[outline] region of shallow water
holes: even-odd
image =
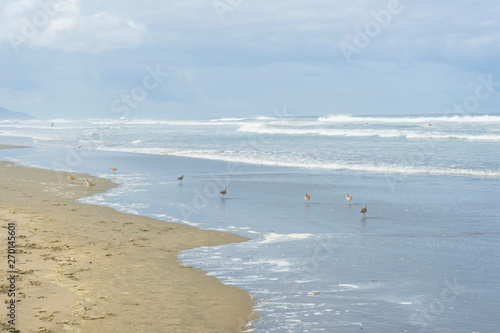
[[[255,325],[255,332],[482,332],[499,332],[500,326],[497,309],[500,305],[500,209],[497,203],[500,192],[500,177],[494,175],[498,170],[498,152],[494,152],[495,142],[463,141],[451,140],[437,144],[425,154],[425,160],[387,159],[413,147],[422,150],[422,145],[402,137],[381,142],[381,138],[358,138],[359,142],[349,141],[352,156],[343,155],[344,162],[351,158],[357,163],[364,158],[369,163],[418,168],[429,160],[434,171],[440,168],[447,172],[397,172],[365,170],[292,167],[239,163],[232,158],[205,159],[157,154],[141,154],[93,149],[85,150],[51,145],[38,141],[32,149],[0,150],[0,157],[27,165],[85,172],[108,177],[122,185],[106,193],[84,198],[84,202],[110,206],[118,210],[197,226],[201,228],[233,232],[251,238],[250,242],[186,251],[179,256],[184,264],[199,267],[226,283],[249,290],[257,299],[261,318]],[[298,147],[291,146],[298,156],[307,152],[296,142]],[[317,151],[316,161],[322,158],[330,163],[335,161]],[[368,211],[364,219],[359,211],[366,203]],[[223,200],[218,192],[225,187],[228,193]],[[308,205],[304,201],[304,191],[312,196]],[[345,200],[345,192],[353,196],[352,205]],[[364,146],[378,147],[378,151],[364,151]],[[10,143],[26,144],[26,140],[12,139]],[[108,171],[108,167],[118,167],[117,175]],[[182,174],[186,175],[182,183],[176,179]],[[468,173],[454,172],[458,170],[472,170]],[[488,124],[490,133],[497,130]],[[465,163],[453,164],[463,159]],[[234,135],[226,132],[218,135]]]

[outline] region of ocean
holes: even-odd
[[[225,283],[247,290],[255,297],[261,318],[254,324],[253,332],[500,332],[500,280],[500,115],[488,114],[448,115],[385,116],[328,115],[315,117],[293,117],[289,116],[182,120],[116,119],[0,121],[0,143],[31,145],[32,149],[0,150],[0,158],[24,165],[74,172],[84,172],[113,180],[121,185],[107,192],[83,198],[82,202],[113,207],[117,210],[195,226],[199,228],[232,232],[250,238],[248,242],[185,251],[178,257],[183,264],[198,267]],[[359,212],[366,204],[368,213],[364,216]],[[108,170],[111,166],[119,169],[115,174]],[[303,198],[306,191],[310,196],[309,203]],[[219,191],[228,189],[223,199]],[[353,197],[349,204],[346,193]]]

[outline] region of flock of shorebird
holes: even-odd
[[[87,179],[85,182],[87,186],[87,188],[90,188],[96,185]],[[68,173],[66,176],[71,183],[76,179],[75,177]],[[349,205],[351,204],[352,196],[351,196],[347,193],[345,193],[346,199],[349,203]],[[367,211],[367,205],[363,205],[365,206],[360,211],[363,215],[364,218]],[[305,202],[306,204],[309,203],[310,197],[306,192],[304,196]],[[221,196],[221,200],[226,195],[227,191],[227,189],[223,189],[225,190],[220,191]],[[181,184],[184,177],[184,175],[182,175],[176,179],[180,180],[179,181]],[[117,168],[109,168],[109,170],[113,171],[114,174],[116,174]]]
[[[85,181],[86,186],[90,189],[91,187],[96,186],[96,185],[97,184],[93,183],[87,179]],[[74,182],[72,181],[76,179],[76,178],[70,174],[68,174],[70,173],[66,174],[67,179],[72,183]],[[113,171],[114,174],[116,174],[117,168],[109,168],[109,170]]]
[[[224,190],[220,191],[221,196],[222,194],[221,200],[224,196],[224,194],[225,196],[227,192],[225,188]],[[184,175],[181,175],[181,176],[176,179],[178,179],[181,184],[183,179],[184,179]]]
[[[367,211],[367,205],[364,205],[364,209],[363,207],[360,211],[363,215],[364,218]],[[345,193],[346,199],[349,203],[350,206],[351,204],[352,196],[351,196],[347,193]],[[306,192],[304,196],[305,202],[306,204],[309,203],[310,197]]]

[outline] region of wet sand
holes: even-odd
[[[16,309],[15,328],[23,332],[242,332],[257,315],[253,311],[254,301],[246,291],[227,285],[197,269],[180,265],[176,255],[181,251],[196,247],[246,241],[247,239],[233,234],[201,230],[188,226],[118,212],[110,208],[77,203],[78,198],[107,190],[115,186],[112,182],[82,174],[71,174],[77,178],[71,184],[64,173],[41,169],[21,167],[9,162],[0,162],[0,221],[1,225],[0,248],[3,255],[1,275],[2,303],[8,300],[7,261],[7,223],[14,223],[16,236]],[[0,330],[7,329],[7,308],[3,306]],[[85,184],[86,178],[97,185],[89,190]]]
[[[30,148],[27,146],[12,145],[8,145],[0,144],[0,149],[9,149],[26,148]]]

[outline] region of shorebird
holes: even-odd
[[[115,175],[117,173],[115,172],[119,169],[115,168],[109,168],[110,170],[114,172]]]
[[[85,181],[87,182],[85,182],[88,188],[92,188],[90,187],[94,186],[96,185],[88,180]]]
[[[364,209],[363,207],[360,211],[363,215],[364,218],[366,211],[367,213],[367,205],[364,205]]]
[[[310,199],[310,197],[306,192],[304,196],[305,202],[306,204]]]
[[[348,193],[345,193],[346,197],[346,199],[349,203],[349,205],[352,198],[352,196],[349,196]]]
[[[221,196],[222,194],[221,200],[227,192],[225,188],[223,191],[220,191]]]
[[[68,179],[69,180],[71,181],[72,184],[72,181],[76,179],[76,178],[71,175],[69,173],[66,175]]]
[[[184,177],[183,175],[177,178],[181,183]]]

